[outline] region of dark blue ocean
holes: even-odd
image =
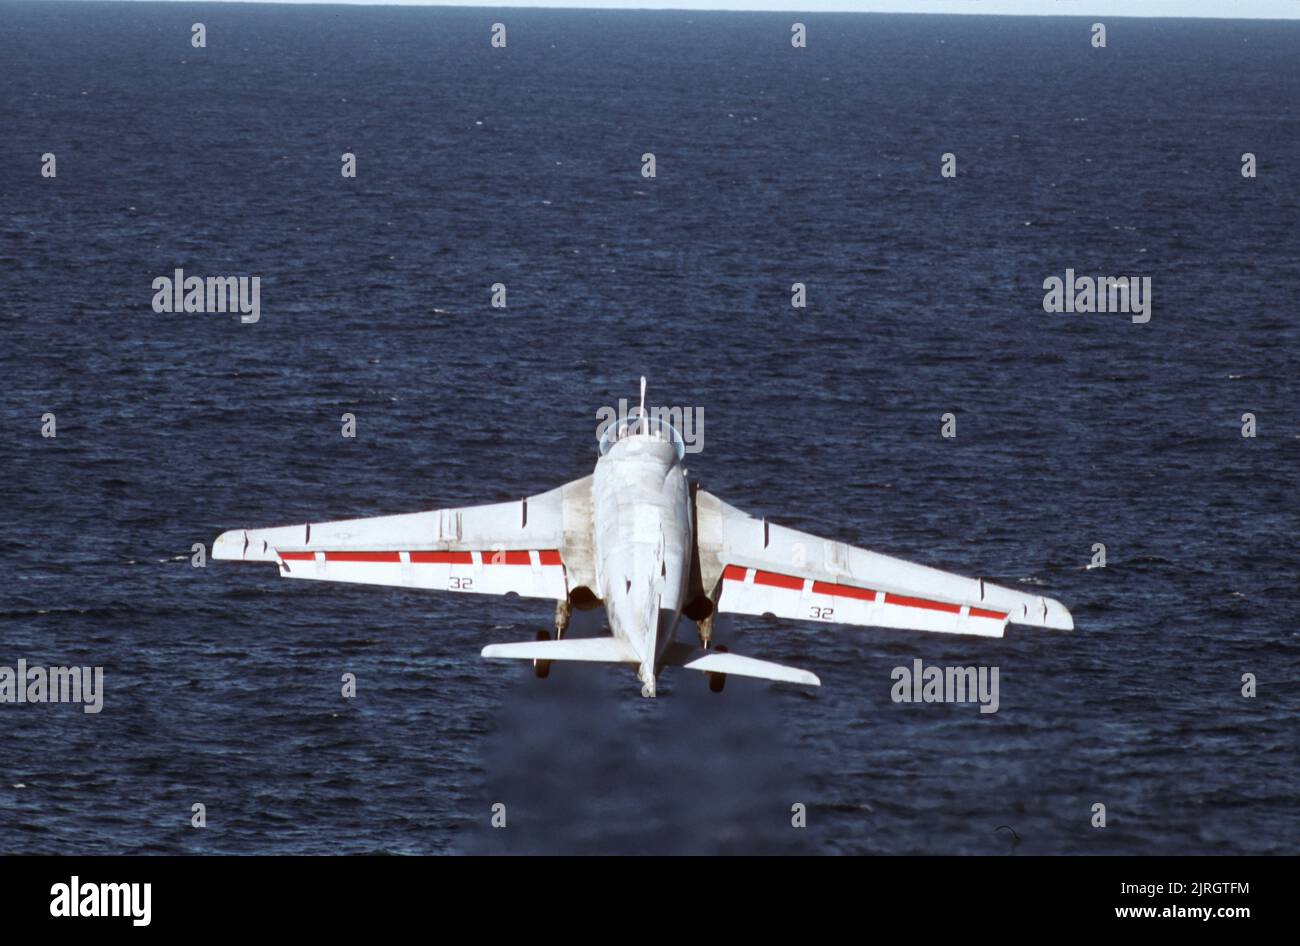
[[[0,853],[767,852],[817,853],[1296,853],[1300,848],[1300,587],[1300,309],[1300,23],[1111,19],[1100,51],[1080,19],[0,2],[0,665],[102,665],[105,707],[0,704]],[[529,639],[552,622],[549,603],[279,580],[273,567],[190,563],[191,547],[227,530],[517,499],[591,472],[597,409],[634,396],[644,373],[653,403],[704,409],[704,448],[688,465],[707,490],[778,523],[1058,598],[1074,612],[1074,634],[1011,627],[1002,641],[734,618],[718,629],[734,651],[813,670],[820,690],[734,679],[716,696],[698,674],[668,671],[653,702],[625,668],[565,665],[538,681],[526,664],[481,660],[483,644]],[[1000,667],[1000,710],[891,702],[892,667],[924,662]],[[152,280],[179,267],[191,275],[260,275],[260,320],[152,311]],[[1079,273],[1152,277],[1152,318],[1043,311],[1044,278]],[[807,23],[808,48],[790,47],[792,21]],[[807,284],[807,308],[791,308],[791,283]],[[357,675],[357,698],[340,697],[341,674]],[[957,155],[957,178],[940,177],[942,153]],[[206,24],[207,48],[190,46],[191,23]],[[807,829],[791,828],[791,805],[807,805]],[[357,155],[357,178],[340,176],[342,153]],[[357,438],[339,435],[343,412],[357,416]],[[506,49],[488,43],[496,21],[507,24]],[[1258,177],[1241,176],[1242,153],[1257,155]],[[490,827],[493,804],[507,805],[507,828]],[[57,177],[41,177],[41,154],[56,154]],[[957,416],[957,438],[939,436],[945,412]],[[207,828],[190,827],[193,804],[206,805]],[[496,282],[507,285],[507,308],[489,305]]]

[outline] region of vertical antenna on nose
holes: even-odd
[[[641,425],[641,431],[644,435],[649,433],[645,410],[646,385],[647,385],[645,376],[641,376],[640,382],[641,384],[640,409]]]

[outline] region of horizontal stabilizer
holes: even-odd
[[[549,640],[489,645],[483,648],[481,655],[486,658],[503,658],[536,659],[551,661],[583,661],[639,664],[640,660],[628,642],[613,637]]]
[[[820,679],[811,672],[771,662],[730,653],[691,647],[680,643],[673,643],[665,657],[665,664],[679,666],[700,671],[815,686],[820,686]]]

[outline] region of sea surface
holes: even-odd
[[[0,703],[0,853],[1300,853],[1300,547],[1300,23],[1112,19],[1100,50],[1085,19],[3,1],[0,38],[0,664],[103,666],[104,707]],[[1012,627],[1002,641],[732,617],[717,632],[737,652],[815,671],[820,690],[736,679],[715,696],[699,674],[668,670],[653,701],[623,667],[559,665],[542,681],[525,664],[480,659],[485,643],[531,639],[553,619],[548,602],[280,580],[274,568],[190,560],[221,531],[519,499],[591,472],[598,410],[635,397],[644,373],[651,404],[703,410],[703,451],[688,458],[692,477],[734,505],[792,527],[1061,599],[1074,613],[1073,634]],[[1000,668],[1000,706],[894,703],[891,671],[914,661]],[[1043,311],[1043,279],[1066,272],[1151,277],[1152,317]],[[153,279],[187,274],[260,276],[260,319],[153,311]],[[807,49],[790,46],[792,21],[807,24]],[[190,46],[192,23],[206,25],[207,48]],[[341,176],[342,153],[356,154],[357,178]],[[794,282],[806,284],[807,308],[790,306]],[[507,47],[490,46],[494,22],[506,23]],[[341,697],[342,674],[356,674],[356,698]],[[957,177],[940,176],[943,153],[956,155]],[[574,632],[600,633],[599,611]]]

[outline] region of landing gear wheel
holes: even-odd
[[[710,691],[714,693],[721,693],[725,687],[726,677],[726,673],[715,673],[711,672],[706,675],[709,677],[708,683]],[[728,648],[724,645],[720,645],[712,649],[718,653],[726,653]]]
[[[543,679],[548,677],[552,661],[534,658],[533,663],[533,668],[536,677]],[[550,632],[543,630],[537,633],[537,641],[547,641],[551,639]]]

